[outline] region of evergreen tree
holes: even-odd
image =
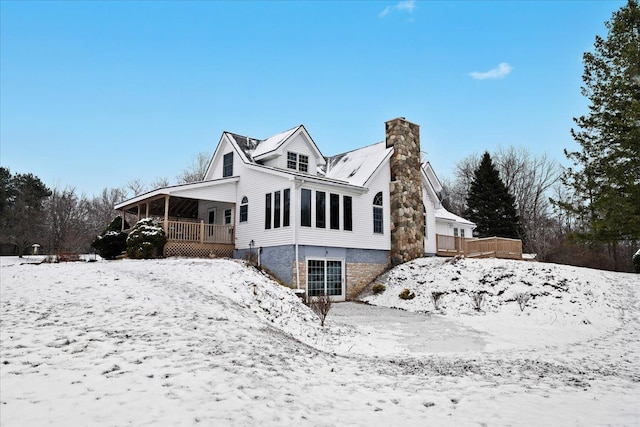
[[[497,170],[494,165],[488,152],[485,152],[478,167],[474,172],[474,176],[468,196],[465,217],[476,223],[477,227],[475,231],[479,237],[490,237],[494,236],[510,238],[521,238],[521,230],[520,221],[516,213],[515,200],[501,179]]]
[[[596,36],[593,52],[586,52],[583,57],[584,66],[582,94],[590,100],[588,114],[574,119],[578,129],[571,129],[572,136],[581,147],[580,151],[564,152],[576,167],[566,170],[563,181],[574,193],[574,203],[555,203],[580,218],[581,227],[575,235],[588,242],[609,245],[615,260],[619,242],[640,240],[640,11],[637,0],[628,0],[627,4],[613,14],[611,20],[605,23],[608,33],[606,38]]]
[[[0,196],[2,200],[0,204],[0,234],[2,243],[11,243],[16,247],[16,251],[20,256],[33,243],[43,244],[46,239],[46,212],[43,204],[52,193],[39,178],[31,174],[20,174],[12,175],[7,168],[0,168]]]

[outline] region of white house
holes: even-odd
[[[471,237],[475,224],[448,212],[441,205],[438,195],[442,188],[430,164],[420,162],[419,127],[399,117],[386,123],[385,141],[330,157],[324,156],[303,125],[262,140],[258,140],[228,132],[223,133],[202,182],[158,189],[123,202],[114,208],[139,216],[154,216],[163,221],[169,240],[165,248],[166,256],[208,256],[259,257],[260,264],[289,286],[306,290],[310,296],[326,292],[338,299],[350,298],[391,265],[426,255],[456,253],[457,237]]]

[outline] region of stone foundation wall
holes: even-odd
[[[380,264],[358,263],[349,263],[346,267],[346,281],[347,285],[346,290],[346,299],[350,300],[354,298],[363,290],[365,286],[372,282],[376,277],[383,273],[386,269],[387,265]]]
[[[390,261],[393,266],[420,257],[424,255],[424,208],[422,196],[422,182],[420,150],[419,126],[407,121],[403,118],[398,118],[385,123],[386,129],[386,147],[394,147],[394,151],[390,159],[390,168],[391,180],[389,189],[390,193],[390,216],[391,240]]]
[[[346,299],[350,300],[356,297],[364,288],[367,285],[386,270],[387,264],[367,263],[346,263],[345,269],[346,291]],[[303,261],[299,261],[300,281],[300,289],[306,289],[306,263]],[[293,282],[291,287],[295,289],[295,261],[292,264],[292,272]]]

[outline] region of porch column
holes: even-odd
[[[124,207],[121,211],[121,220],[122,218],[121,225],[121,231],[124,231],[125,229],[125,218],[126,218],[125,214],[125,210]]]
[[[201,220],[200,223],[200,243],[203,244],[204,242],[205,229],[204,224],[204,220]]]
[[[138,204],[137,207],[137,221],[140,221],[140,215],[141,211],[140,204]]]
[[[165,233],[169,232],[168,231],[168,227],[169,207],[169,202],[170,196],[166,194],[165,198],[165,202],[164,207],[165,208],[164,213],[164,225],[163,225]]]
[[[150,205],[149,207],[149,202],[146,202],[145,207],[145,217],[148,218],[149,216],[149,211]]]

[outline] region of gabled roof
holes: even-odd
[[[254,151],[253,150],[252,156],[254,159],[258,159],[262,156],[267,155],[275,151],[290,137],[303,125],[299,125],[294,128],[278,134],[272,136],[262,141],[261,140]]]
[[[435,215],[436,219],[438,219],[446,221],[455,222],[467,225],[475,226],[476,224],[466,219],[447,211],[443,206],[439,208],[435,209]]]
[[[327,158],[325,177],[348,182],[353,185],[365,186],[368,181],[374,174],[381,164],[391,155],[393,148],[387,148],[385,142],[381,142],[376,144],[371,145]]]

